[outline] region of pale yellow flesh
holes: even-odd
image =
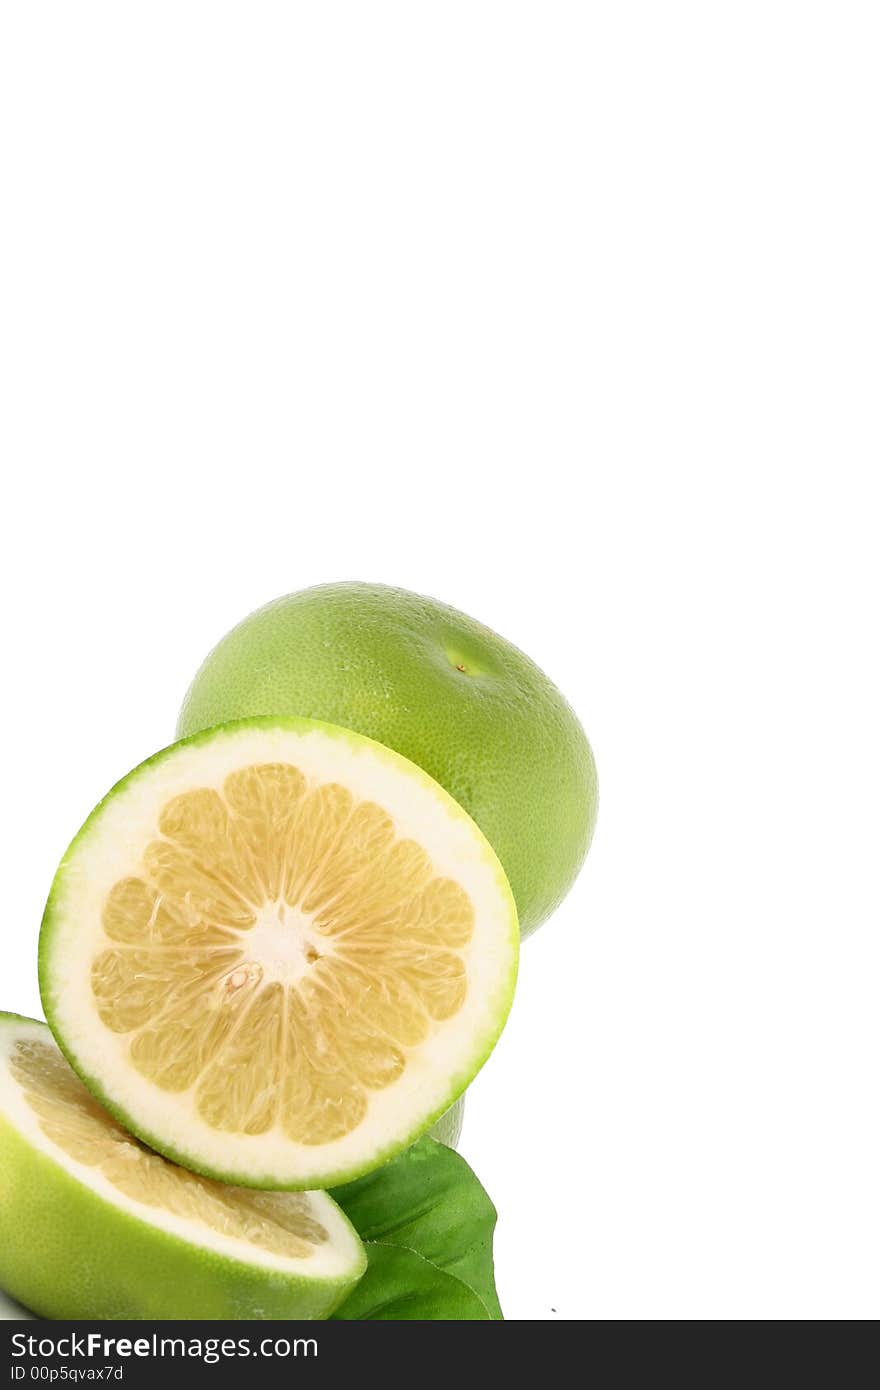
[[[53,1046],[35,1039],[17,1040],[13,1046],[9,1068],[47,1138],[73,1160],[97,1171],[127,1198],[284,1257],[304,1260],[329,1239],[328,1232],[315,1218],[307,1194],[257,1192],[218,1184],[190,1173],[152,1153],[125,1131],[99,1106]]]
[[[463,951],[474,932],[474,909],[461,885],[436,873],[426,852],[415,840],[399,837],[387,812],[336,783],[312,783],[291,763],[265,763],[243,768],[227,777],[221,791],[199,786],[168,801],[158,818],[155,837],[143,847],[141,873],[118,880],[106,899],[102,921],[106,945],[93,960],[91,976],[95,1006],[106,1028],[129,1037],[128,1054],[137,1071],[165,1091],[191,1091],[200,1117],[215,1130],[257,1135],[276,1129],[302,1145],[323,1145],[355,1130],[368,1112],[370,1093],[392,1085],[439,1026],[459,1012],[468,990]]]

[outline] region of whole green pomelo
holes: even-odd
[[[351,582],[320,585],[276,600],[241,621],[209,654],[189,689],[178,722],[181,738],[223,721],[260,715],[297,715],[349,727],[405,755],[433,776],[473,817],[499,855],[516,899],[523,937],[540,925],[565,896],[580,868],[592,837],[597,801],[596,767],[584,730],[558,689],[524,653],[477,621],[438,601],[391,586]]]

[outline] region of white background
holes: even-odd
[[[9,1],[0,28],[3,546],[3,1007],[38,1012],[34,947],[55,863],[88,810],[118,776],[171,738],[181,697],[202,655],[234,621],[273,596],[328,579],[363,577],[423,590],[473,613],[531,653],[574,703],[594,743],[602,783],[598,833],[585,871],[557,916],[525,948],[512,1022],[470,1096],[462,1148],[498,1204],[497,1283],[509,1319],[863,1318],[877,1315],[878,806],[880,778],[877,509],[880,241],[877,7],[850,3],[582,3],[60,4]]]

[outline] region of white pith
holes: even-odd
[[[149,1203],[139,1203],[110,1182],[99,1169],[80,1162],[48,1137],[8,1065],[16,1041],[33,1039],[55,1047],[47,1026],[26,1020],[0,1020],[0,1111],[25,1141],[106,1202],[153,1227],[231,1259],[310,1280],[336,1280],[353,1277],[362,1263],[362,1250],[350,1226],[330,1198],[323,1192],[306,1193],[314,1216],[328,1233],[328,1240],[312,1247],[312,1253],[303,1259],[280,1255],[246,1240],[223,1233],[198,1220],[191,1220]]]
[[[413,1136],[451,1103],[490,1048],[509,1007],[518,946],[515,916],[497,861],[470,819],[426,777],[365,741],[338,737],[318,729],[263,728],[222,730],[208,739],[184,746],[140,772],[110,796],[67,859],[54,903],[44,978],[50,1018],[80,1070],[99,1085],[109,1104],[169,1153],[236,1182],[312,1186],[369,1168],[373,1159]],[[198,1114],[191,1091],[174,1093],[160,1089],[136,1070],[127,1056],[129,1037],[112,1033],[99,1019],[94,1003],[89,973],[94,956],[108,944],[100,920],[108,891],[123,877],[139,875],[144,846],[155,834],[161,808],[174,796],[197,787],[221,788],[228,774],[253,763],[291,762],[312,782],[339,782],[360,799],[376,802],[391,816],[398,834],[416,839],[430,856],[437,874],[455,879],[472,899],[476,921],[472,939],[463,951],[469,986],[463,1007],[410,1054],[402,1077],[384,1090],[370,1092],[368,1113],[362,1123],[342,1138],[323,1145],[300,1145],[277,1128],[259,1136],[230,1135],[212,1128]],[[263,908],[257,925],[246,932],[249,959],[258,962],[264,981],[294,982],[306,967],[305,951],[312,943],[306,914],[287,912],[293,931],[280,933],[274,903]],[[317,948],[325,954],[329,942],[321,937]]]
[[[248,958],[260,967],[262,982],[267,983],[277,981],[283,984],[293,983],[307,972],[309,965],[309,952],[326,955],[332,952],[332,943],[312,929],[309,915],[282,902],[276,902],[259,907],[256,924],[246,931],[235,934],[242,947],[246,946]]]

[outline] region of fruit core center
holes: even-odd
[[[284,901],[265,904],[258,912],[254,926],[241,934],[241,943],[247,962],[259,965],[264,981],[275,980],[287,984],[299,980],[321,956],[327,954],[327,942],[320,942],[311,916],[300,909],[291,907]]]

